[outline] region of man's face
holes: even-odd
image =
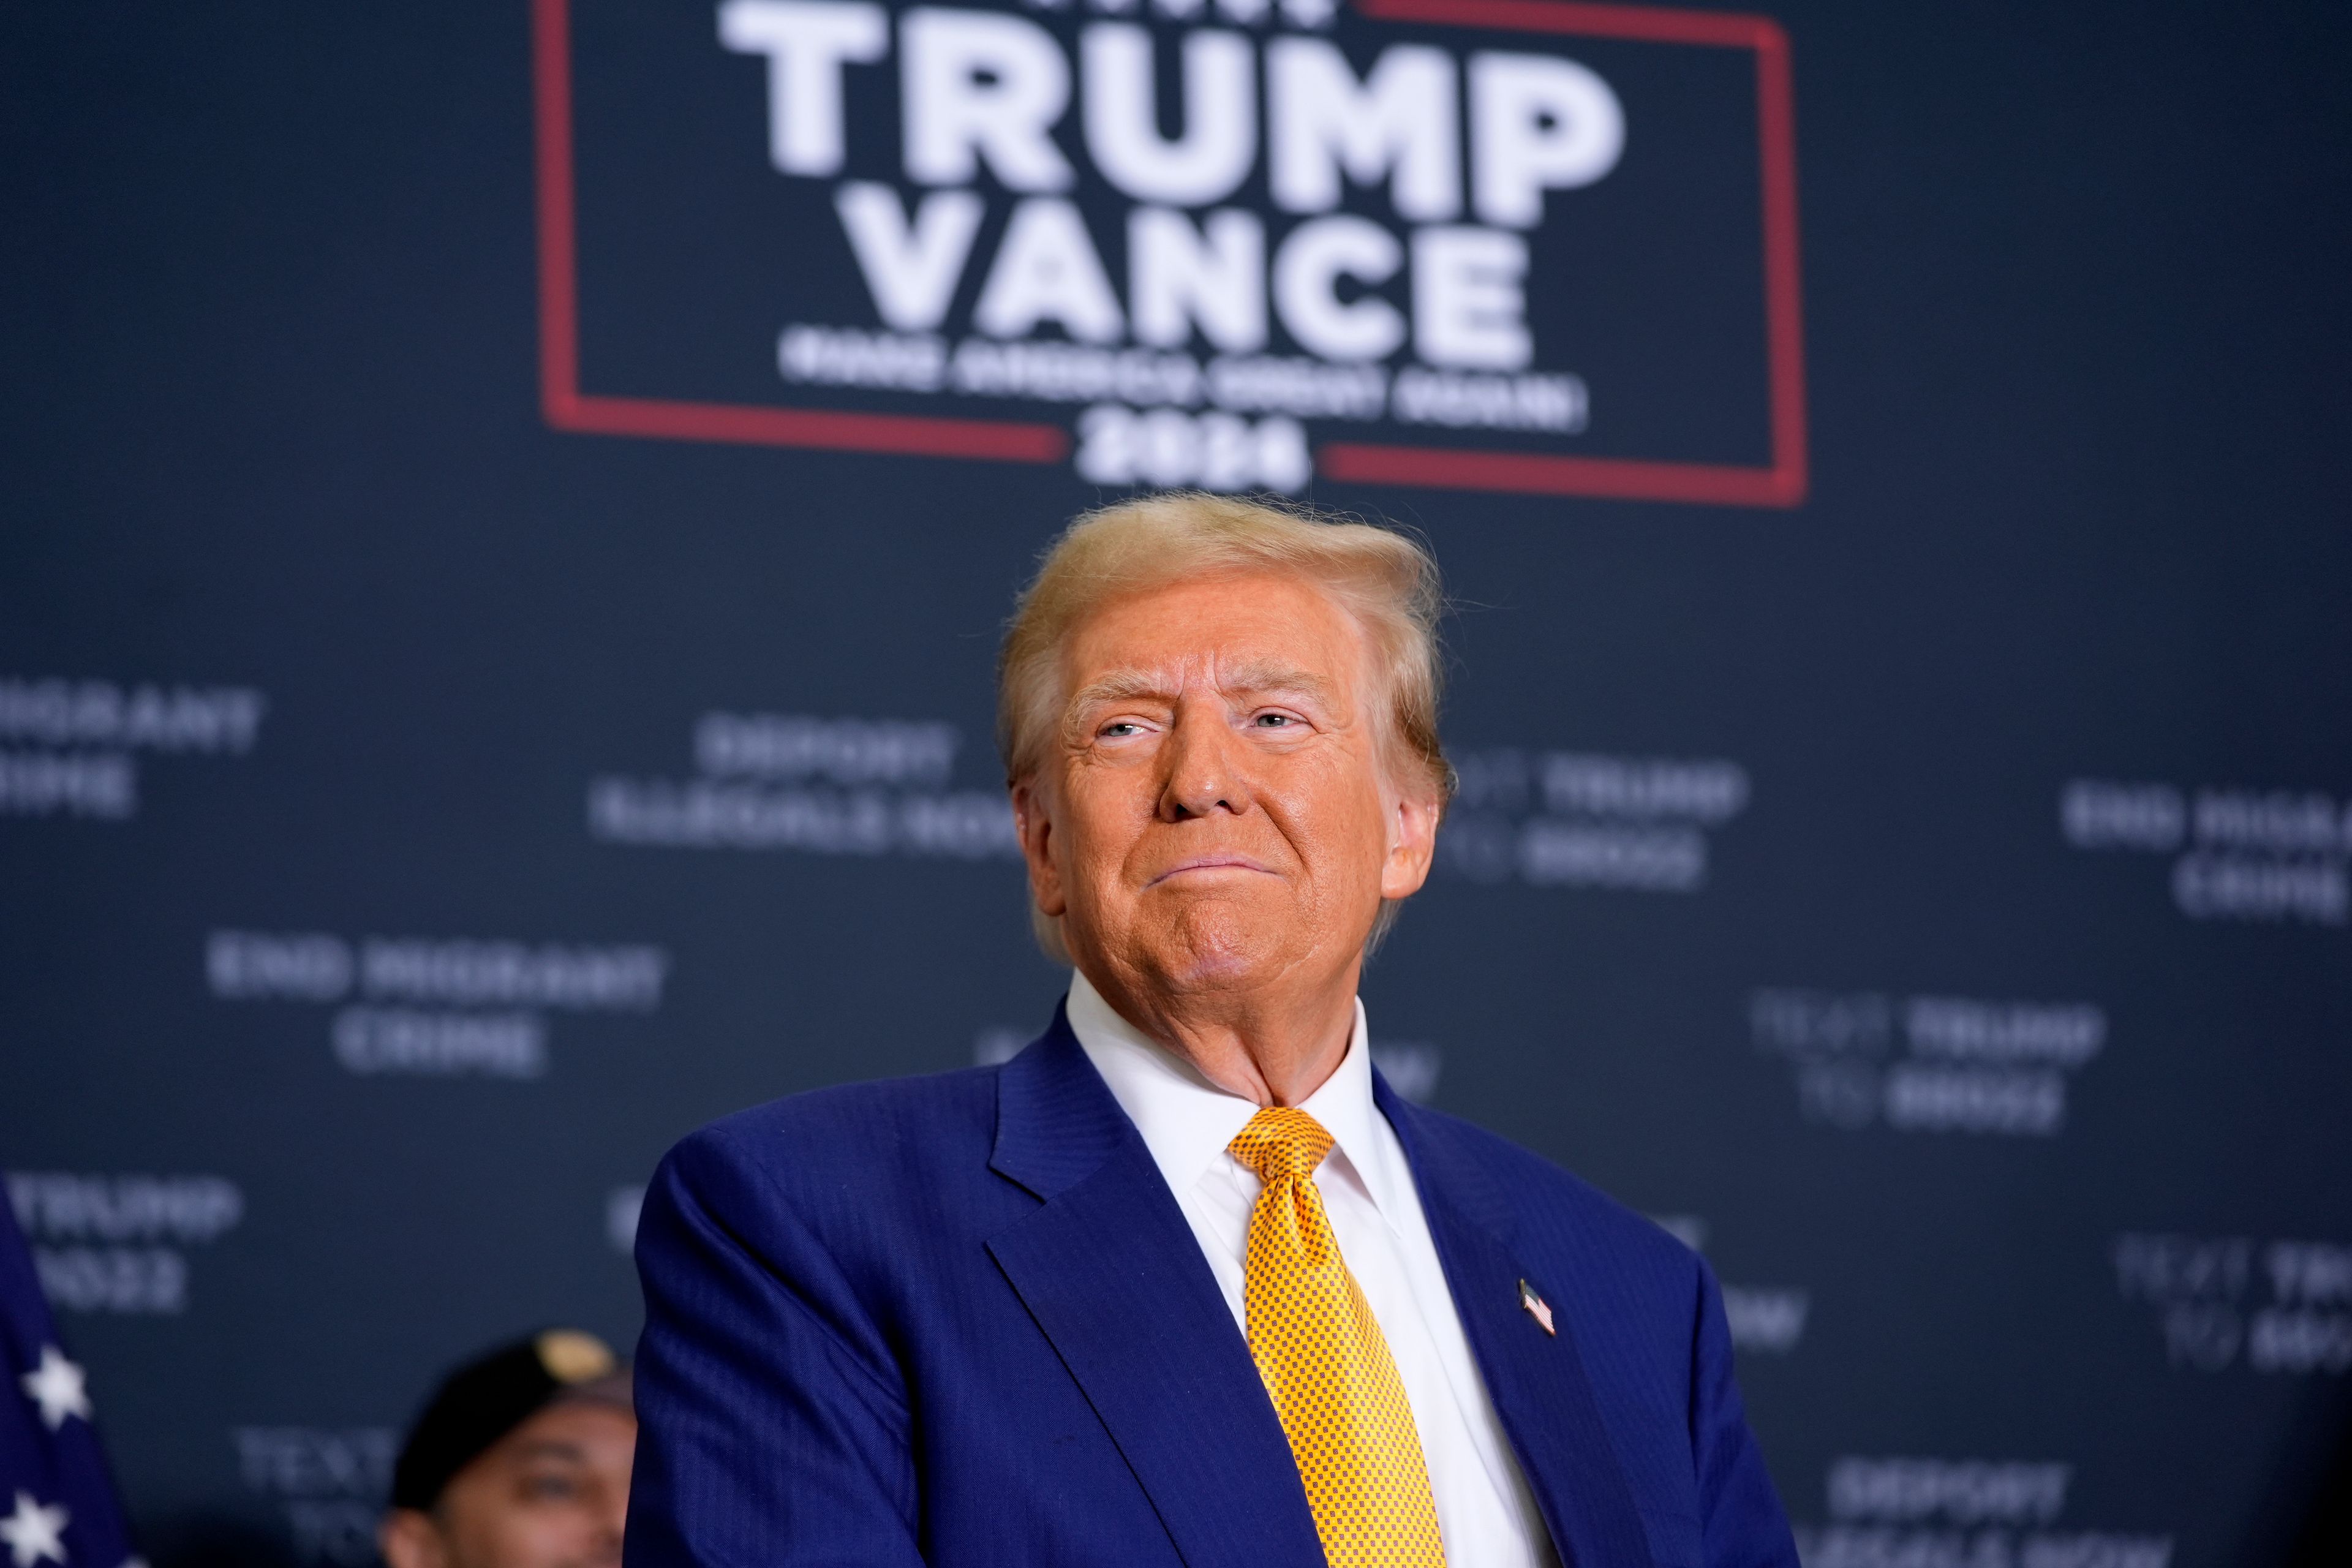
[[[1313,584],[1290,574],[1223,574],[1111,601],[1078,626],[1065,649],[1063,720],[1037,776],[1016,786],[1014,803],[1039,908],[1064,918],[1064,936],[1081,967],[1132,991],[1174,996],[1329,976],[1356,963],[1382,899],[1408,897],[1426,878],[1437,819],[1436,803],[1401,796],[1381,764],[1381,727],[1367,637],[1354,617]]]
[[[452,1478],[431,1514],[404,1510],[391,1516],[382,1542],[391,1568],[619,1568],[636,1429],[635,1419],[614,1406],[583,1402],[552,1405],[520,1426]]]

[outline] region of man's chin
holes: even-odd
[[[1211,991],[1245,989],[1273,978],[1288,968],[1297,956],[1290,940],[1292,917],[1285,911],[1254,910],[1242,900],[1203,900],[1192,904],[1152,943],[1164,983],[1180,991]]]

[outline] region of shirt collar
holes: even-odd
[[[1212,1168],[1258,1109],[1255,1102],[1218,1088],[1174,1053],[1152,1040],[1118,1014],[1082,973],[1074,971],[1065,1009],[1072,1032],[1138,1131],[1171,1189],[1182,1194]],[[1381,1154],[1365,1010],[1358,997],[1347,1055],[1333,1074],[1300,1106],[1333,1135],[1335,1149],[1391,1229],[1399,1226],[1392,1173]]]

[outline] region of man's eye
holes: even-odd
[[[1139,726],[1129,721],[1115,721],[1103,727],[1100,732],[1105,737],[1116,738],[1139,731]]]
[[[1293,727],[1297,721],[1294,716],[1281,713],[1264,713],[1257,716],[1255,721],[1263,727],[1272,728]]]
[[[572,1479],[567,1476],[541,1474],[526,1478],[523,1488],[526,1497],[535,1500],[566,1500],[575,1496],[578,1489]]]

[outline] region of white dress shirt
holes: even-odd
[[[1413,1415],[1450,1568],[1554,1568],[1559,1560],[1487,1394],[1454,1307],[1402,1145],[1374,1102],[1365,1015],[1359,999],[1347,1055],[1332,1077],[1300,1106],[1333,1135],[1334,1145],[1315,1176],[1342,1255],[1381,1329]],[[1122,1018],[1082,974],[1073,973],[1066,1011],[1075,1037],[1142,1138],[1186,1217],[1236,1321],[1246,1334],[1244,1262],[1248,1225],[1263,1184],[1226,1151],[1259,1108],[1255,1102],[1220,1089]]]

